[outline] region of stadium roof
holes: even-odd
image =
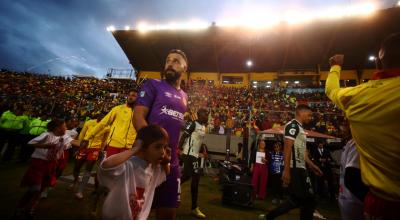
[[[194,72],[219,72],[223,73],[248,72],[263,72],[285,70],[315,69],[319,63],[322,69],[328,69],[328,58],[337,53],[343,53],[345,57],[344,69],[358,69],[375,68],[374,62],[370,60],[370,56],[376,56],[381,42],[387,35],[400,31],[400,8],[391,8],[376,12],[373,16],[369,17],[346,18],[335,20],[315,21],[300,25],[280,24],[271,29],[259,30],[240,28],[227,28],[216,26],[211,26],[207,29],[194,31],[186,30],[161,30],[142,33],[137,30],[116,30],[111,32],[127,56],[133,67],[140,71],[159,71],[163,69],[165,57],[168,51],[175,48],[181,49],[187,54],[189,61],[189,71]],[[249,59],[253,64],[250,68],[245,64]]]

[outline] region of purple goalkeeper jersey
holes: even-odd
[[[147,119],[148,124],[156,124],[161,126],[168,132],[169,138],[169,145],[171,149],[171,166],[178,166],[178,162],[177,151],[181,128],[184,124],[184,114],[187,109],[187,101],[188,99],[186,94],[183,90],[179,90],[169,84],[163,80],[159,80],[149,79],[142,87],[136,101],[136,105],[145,106],[149,108],[149,112],[146,121]]]

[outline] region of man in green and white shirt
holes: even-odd
[[[305,105],[298,105],[296,108],[296,114],[295,118],[285,125],[284,134],[284,168],[282,177],[283,185],[289,188],[289,199],[273,210],[266,215],[260,215],[260,219],[273,219],[296,208],[300,208],[300,219],[308,219],[312,220],[315,206],[314,197],[309,177],[307,176],[306,165],[307,164],[309,169],[311,169],[316,175],[321,176],[323,172],[308,158],[308,152],[306,148],[306,134],[303,128],[303,124],[308,124],[311,120],[312,112],[309,106]]]

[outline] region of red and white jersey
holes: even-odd
[[[109,192],[105,200],[103,207],[102,219],[137,220],[146,220],[149,216],[156,187],[166,180],[166,172],[159,166],[154,166],[142,159],[135,156],[117,167],[106,169],[104,169],[101,163],[98,172],[98,176],[100,184],[108,188]]]
[[[53,134],[55,133],[50,132],[46,132],[44,133],[28,142],[28,144],[53,144],[57,147],[49,149],[37,148],[36,148],[31,157],[34,158],[45,160],[54,160],[59,159],[62,155],[65,149],[66,149],[70,148],[72,139],[69,135],[66,134],[62,136],[57,136]]]

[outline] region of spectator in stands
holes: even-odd
[[[400,110],[399,106],[400,100],[400,33],[388,36],[383,42],[379,51],[378,62],[381,70],[377,72],[373,75],[372,80],[355,87],[341,88],[339,83],[341,68],[343,64],[344,55],[335,55],[330,59],[331,69],[326,82],[326,94],[339,108],[343,110],[349,121],[353,137],[356,143],[358,151],[360,155],[360,165],[363,182],[368,186],[370,190],[365,199],[364,204],[364,212],[367,219],[400,219],[400,178],[400,166],[397,165],[400,158],[400,136],[398,133],[400,126],[399,120]]]
[[[261,130],[267,130],[271,128],[272,128],[272,126],[269,120],[268,121],[268,117],[265,116],[261,126]]]

